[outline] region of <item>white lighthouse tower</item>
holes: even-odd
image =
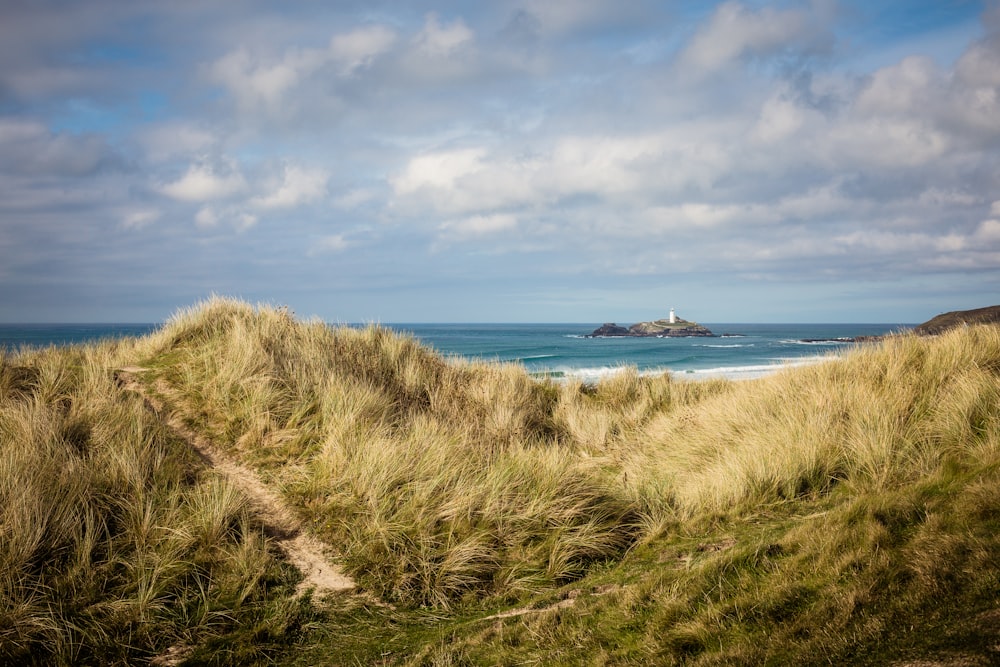
[[[672,324],[676,324],[676,317],[675,312],[673,308],[670,309],[669,318],[669,323]]]

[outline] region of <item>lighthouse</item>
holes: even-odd
[[[676,317],[675,312],[673,308],[670,309],[669,318],[669,323],[672,324],[676,324]]]

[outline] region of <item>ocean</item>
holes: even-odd
[[[385,324],[391,329],[413,336],[446,357],[522,364],[530,374],[558,379],[573,378],[593,382],[631,365],[643,373],[671,372],[681,377],[693,379],[716,377],[743,379],[758,377],[791,364],[807,363],[850,349],[853,344],[836,340],[865,335],[879,335],[911,328],[910,324],[778,324],[703,323],[719,337],[709,338],[586,338],[600,324]],[[74,344],[111,337],[140,336],[155,330],[156,324],[0,324],[0,346],[11,350],[23,345],[40,346]]]

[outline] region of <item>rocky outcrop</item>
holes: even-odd
[[[675,337],[710,337],[715,336],[710,330],[700,324],[677,318],[674,324],[665,319],[648,322],[640,322],[629,327],[630,335],[636,336]]]
[[[636,323],[627,328],[618,325],[614,323],[606,323],[591,333],[588,337],[615,337],[619,336],[638,337],[711,337],[715,335],[707,328],[697,323],[677,318],[674,324],[666,319]]]
[[[603,325],[590,334],[590,337],[603,337],[626,336],[630,335],[628,328],[620,326],[615,323],[604,323]]]
[[[913,331],[920,335],[936,335],[955,327],[966,325],[990,323],[1000,323],[1000,306],[992,306],[983,308],[961,311],[954,311],[941,314],[924,323],[917,326]]]

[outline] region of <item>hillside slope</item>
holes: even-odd
[[[959,326],[981,324],[995,324],[1000,323],[1000,306],[992,306],[983,308],[961,311],[953,311],[941,314],[914,328],[915,333],[922,335],[936,335]]]
[[[194,664],[744,664],[995,665],[1000,635],[1000,326],[970,326],[930,338],[899,336],[849,352],[846,357],[748,382],[685,382],[624,371],[597,386],[535,382],[518,366],[448,363],[431,350],[379,327],[351,329],[295,320],[282,310],[215,298],[175,317],[143,340],[0,357],[1,512],[0,658],[9,663],[134,664],[180,654]],[[297,595],[298,576],[248,499],[174,436],[167,415],[279,493],[302,527],[359,586],[333,595]],[[149,369],[134,376],[159,410],[113,379],[126,364]]]

